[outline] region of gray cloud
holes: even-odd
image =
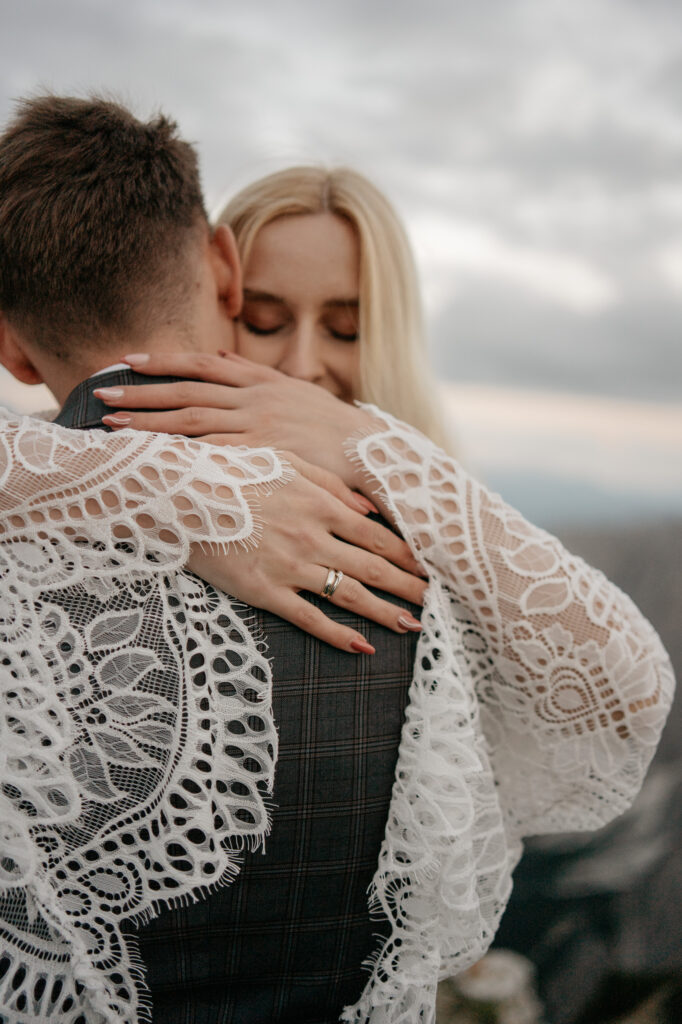
[[[682,398],[679,348],[680,302],[656,268],[658,249],[682,241],[682,15],[676,1],[643,4],[630,0],[489,0],[477,4],[441,0],[381,2],[297,0],[239,5],[213,0],[148,0],[93,4],[90,0],[26,0],[5,15],[0,44],[0,119],[10,115],[10,97],[44,86],[60,91],[113,90],[144,114],[159,105],[176,116],[184,134],[199,145],[209,203],[214,204],[229,189],[284,163],[310,158],[353,163],[384,185],[410,225],[439,216],[476,225],[510,250],[562,256],[613,282],[616,298],[612,308],[587,316],[509,283],[480,267],[465,274],[452,262],[453,294],[433,315],[434,352],[442,371],[456,377]],[[448,274],[447,252],[440,271]]]
[[[545,388],[655,400],[679,401],[682,376],[682,347],[679,328],[682,303],[652,302],[644,298],[586,318],[537,299],[529,299],[508,285],[498,284],[493,289],[482,283],[473,285],[437,317],[433,326],[433,356],[436,367],[445,378],[462,379],[513,387]]]

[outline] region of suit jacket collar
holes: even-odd
[[[83,429],[98,428],[108,431],[112,429],[101,422],[103,415],[117,411],[92,395],[94,388],[155,383],[166,383],[177,382],[183,378],[167,376],[152,377],[137,373],[129,368],[108,370],[79,383],[69,395],[54,422],[62,426]]]

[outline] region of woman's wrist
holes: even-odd
[[[358,446],[363,439],[385,430],[386,424],[371,408],[355,403],[353,407],[352,431],[348,433],[343,443],[343,451],[345,463],[343,477],[348,486],[364,495],[379,509],[384,518],[388,518],[388,506],[384,498],[382,484],[359,455]]]

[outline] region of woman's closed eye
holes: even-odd
[[[342,306],[327,312],[322,321],[322,325],[333,339],[345,342],[357,342],[359,333],[358,322],[358,309],[356,304],[350,304],[346,306]]]
[[[292,322],[292,317],[283,304],[270,301],[264,302],[245,302],[242,310],[237,320],[246,330],[255,335],[260,336],[274,335]]]
[[[263,314],[245,309],[236,320],[250,333],[258,337],[272,336],[294,325],[294,317],[284,315],[272,316],[273,310],[267,309]],[[322,327],[333,340],[348,343],[352,343],[358,341],[358,328],[353,318],[346,318],[340,319],[336,317],[321,323]]]
[[[358,331],[347,332],[343,332],[333,328],[327,328],[331,336],[336,340],[347,342],[356,342],[358,339]]]
[[[276,334],[289,325],[286,321],[275,324],[267,325],[263,325],[248,319],[242,313],[237,322],[241,323],[245,330],[254,335],[262,337]],[[326,327],[327,331],[334,340],[348,343],[352,343],[358,340],[358,330],[344,331],[331,327]]]
[[[286,325],[285,323],[280,323],[268,326],[261,325],[247,319],[242,315],[237,319],[247,331],[258,336],[263,336],[274,335]]]

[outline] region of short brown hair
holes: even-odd
[[[161,115],[144,124],[118,103],[98,97],[80,98],[46,95],[20,101],[17,114],[0,137],[0,311],[28,340],[65,358],[73,341],[100,348],[123,336],[134,335],[179,317],[190,287],[183,262],[188,243],[207,222],[200,185],[197,156],[192,146],[178,138],[176,124]]]

